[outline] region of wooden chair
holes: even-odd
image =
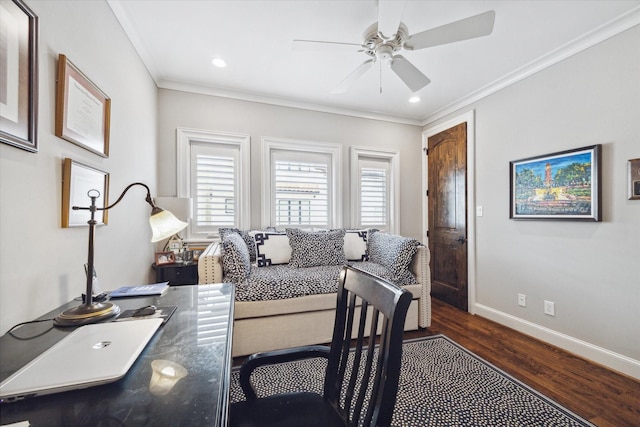
[[[234,427],[253,426],[309,427],[314,426],[390,426],[396,399],[401,362],[403,330],[406,314],[412,298],[410,292],[382,279],[352,267],[345,267],[341,274],[338,287],[336,316],[331,346],[311,346],[254,354],[245,361],[240,370],[240,382],[247,401],[230,404],[230,425]],[[258,398],[250,380],[252,371],[260,366],[308,358],[322,357],[327,358],[323,395],[310,392],[294,392]],[[369,339],[372,345],[366,345],[365,338],[367,332],[373,337],[380,331],[379,344],[373,346],[373,338]],[[355,339],[355,348],[351,349],[352,338]],[[351,375],[358,371],[362,375]]]

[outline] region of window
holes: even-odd
[[[294,141],[264,137],[262,141],[263,159],[263,207],[262,218],[263,226],[274,226],[279,227],[294,226],[303,228],[308,227],[341,227],[340,200],[337,190],[340,186],[340,159],[341,147],[335,144]]]
[[[399,160],[399,153],[395,151],[351,147],[351,194],[352,226],[356,228],[376,228],[394,233],[399,233],[399,204],[397,200],[399,192],[398,166]]]
[[[361,160],[359,169],[360,183],[360,213],[359,224],[364,227],[373,227],[386,226],[389,218],[389,183],[388,162],[380,161],[365,161]]]
[[[249,136],[178,128],[177,133],[178,154],[177,159],[178,183],[178,197],[188,197],[192,199],[192,217],[189,225],[187,238],[193,240],[207,239],[209,235],[217,233],[218,228],[223,227],[249,228]]]

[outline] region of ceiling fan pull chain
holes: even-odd
[[[379,61],[379,93],[382,94],[382,61]]]

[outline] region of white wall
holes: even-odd
[[[38,153],[31,153],[0,143],[0,334],[16,323],[33,319],[84,293],[85,282],[83,266],[86,262],[88,227],[61,229],[62,177],[62,162],[65,156],[111,173],[110,199],[114,201],[126,185],[134,181],[144,181],[154,189],[156,185],[156,153],[157,89],[108,6],[105,2],[26,1],[40,20]],[[109,224],[96,231],[96,268],[101,286],[107,290],[123,285],[144,283],[148,280],[153,254],[148,223],[149,210],[142,187],[132,189],[122,203],[109,212]],[[105,159],[64,140],[54,136],[56,66],[59,53],[64,54],[112,99],[110,157]]]
[[[475,309],[478,313],[640,378],[640,272],[640,201],[627,200],[627,160],[640,157],[640,26],[631,29],[475,103],[466,110],[475,109],[475,162],[476,204],[484,206],[484,216],[476,218],[476,294]],[[509,161],[595,144],[603,144],[602,172],[603,222],[517,221],[509,219]],[[543,314],[543,300],[555,301],[555,318]],[[527,294],[527,308],[517,307],[517,293]],[[463,112],[457,112],[439,122],[446,121]],[[438,124],[427,124],[426,130]]]
[[[251,227],[259,227],[261,210],[260,145],[263,136],[343,144],[343,176],[342,200],[343,204],[343,226],[349,226],[350,217],[349,176],[348,166],[349,152],[348,147],[352,145],[379,148],[393,148],[400,151],[401,183],[401,202],[400,234],[421,239],[421,207],[419,195],[421,191],[421,127],[399,124],[264,104],[170,90],[160,89],[159,96],[159,166],[162,173],[159,179],[159,191],[166,196],[176,196],[176,128],[180,127],[248,134],[251,138]]]

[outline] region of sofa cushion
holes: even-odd
[[[281,264],[288,264],[291,257],[291,247],[289,244],[289,239],[287,235],[283,233],[266,232],[258,231],[251,232],[251,233],[255,241],[256,246],[256,261],[258,267],[262,267]]]
[[[249,231],[237,229],[238,228],[219,228],[218,232],[220,236],[220,240],[223,240],[225,236],[230,233],[238,233],[242,238],[244,240],[248,250],[251,262],[255,262],[256,258],[255,240]]]
[[[368,232],[367,228],[362,230],[346,230],[344,238],[344,250],[346,261],[366,261],[368,256],[367,253],[367,238]]]
[[[337,283],[342,266],[338,265],[303,268],[291,268],[287,265],[275,265],[262,268],[253,267],[248,278],[236,286],[235,301],[256,301],[284,299],[316,294],[335,293],[337,289]]]
[[[345,230],[335,230],[323,232],[309,232],[298,229],[287,229],[286,231],[291,249],[291,258],[288,266],[295,268],[302,268],[319,266],[342,265],[346,262],[344,250],[344,242]]]
[[[398,283],[405,283],[414,276],[409,269],[410,263],[420,244],[417,240],[395,235],[377,232],[374,232],[369,234],[368,243],[368,249],[369,261],[379,264],[389,269],[392,275],[391,279]]]
[[[235,233],[227,233],[222,240],[223,254],[222,260],[224,273],[227,280],[238,283],[246,279],[251,270],[251,264],[249,252],[245,242],[239,234]]]

